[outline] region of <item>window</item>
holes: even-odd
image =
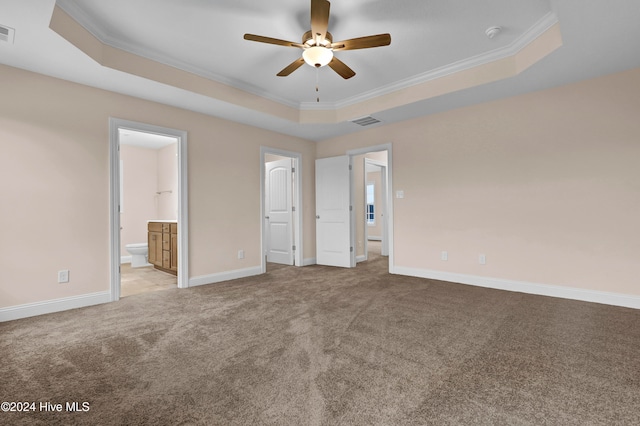
[[[366,223],[369,225],[375,225],[375,202],[374,197],[375,187],[374,183],[367,183],[366,188],[366,207],[365,211],[366,219]]]

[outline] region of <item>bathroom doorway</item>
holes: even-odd
[[[112,119],[110,129],[111,151],[112,238],[111,259],[112,268],[111,291],[112,300],[145,292],[178,287],[183,288],[188,286],[186,254],[186,132],[122,120]],[[148,234],[155,237],[155,233],[148,233],[148,225],[150,221],[159,227],[158,239],[153,241],[153,247],[149,247]],[[172,266],[163,269],[163,253]],[[156,247],[161,257],[158,263]],[[166,226],[166,236],[161,230]]]

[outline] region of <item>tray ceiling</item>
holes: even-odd
[[[601,0],[585,3],[579,0],[485,0],[470,2],[453,2],[446,0],[368,0],[332,1],[329,28],[335,40],[388,32],[392,37],[391,46],[335,53],[358,74],[345,81],[327,67],[317,70],[306,65],[287,77],[276,77],[276,73],[300,55],[300,50],[243,40],[244,32],[297,41],[308,28],[310,1],[294,0],[253,1],[243,0],[186,0],[178,2],[169,0],[68,0],[29,2],[17,0],[0,0],[0,25],[12,30],[13,43],[0,43],[0,63],[98,87],[317,141],[363,129],[349,120],[373,114],[380,122],[376,126],[507,96],[515,95],[640,66],[640,29],[634,17],[640,16],[640,1],[620,0],[614,4]],[[503,29],[496,37],[490,38],[484,32],[494,25]],[[74,24],[87,33],[77,40],[72,33]],[[175,70],[170,80],[154,70]],[[316,78],[319,84],[320,103],[316,101]]]

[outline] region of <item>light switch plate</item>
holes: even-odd
[[[397,191],[396,192],[396,198],[400,199],[404,198],[404,192],[403,190],[399,190]]]

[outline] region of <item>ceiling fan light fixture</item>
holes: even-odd
[[[303,50],[302,55],[275,75],[279,77],[286,77],[306,63],[318,69],[327,65],[345,80],[353,77],[357,74],[337,57],[334,57],[334,51],[365,49],[376,47],[387,46],[391,43],[391,36],[387,33],[349,39],[334,43],[332,34],[328,30],[330,10],[330,0],[311,0],[311,14],[310,19],[311,29],[304,33],[300,43],[247,33],[243,36],[245,40],[301,49]]]
[[[303,55],[304,61],[308,64],[312,66],[318,68],[327,65],[333,58],[333,51],[325,47],[321,46],[313,46],[304,50]]]

